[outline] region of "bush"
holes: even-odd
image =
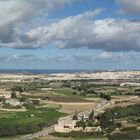
[[[129,131],[136,130],[138,128],[134,127],[126,127],[121,130],[122,131]]]
[[[109,135],[107,136],[109,140],[129,140],[140,139],[140,130],[135,130],[137,131],[132,131],[130,134],[130,132],[116,133],[112,135]]]
[[[127,117],[132,116],[140,116],[140,111],[139,107],[140,109],[140,104],[135,104],[137,105],[132,105],[125,107],[116,107],[112,109],[108,109],[100,116],[104,118],[105,117],[109,119],[115,118],[116,119]]]
[[[35,108],[34,105],[33,105],[30,103],[25,103],[23,106],[27,109],[34,109]]]
[[[76,92],[74,92],[71,94],[75,95],[78,93]]]
[[[66,137],[79,138],[85,138],[89,137],[87,138],[92,137],[101,137],[105,134],[102,132],[87,132],[77,131],[79,132],[74,131],[73,132],[67,133],[59,133],[55,132],[50,135],[52,135],[58,137],[64,137],[68,138]]]
[[[33,104],[35,105],[39,105],[39,100],[32,100]]]
[[[105,99],[109,101],[111,100],[111,96],[109,94],[101,93],[100,92],[100,97]]]

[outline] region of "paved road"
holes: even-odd
[[[20,140],[31,140],[35,138],[41,137],[44,136],[42,137],[46,136],[51,133],[54,132],[54,125],[51,126],[46,128],[45,128],[41,131],[31,134],[24,136],[20,137]]]

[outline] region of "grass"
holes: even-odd
[[[58,119],[62,116],[67,115],[59,112],[54,109],[44,108],[37,108],[39,109],[34,109],[28,110],[25,112],[14,112],[5,114],[0,116],[0,137],[15,136],[21,135],[34,133],[38,131],[40,131],[45,127],[47,127],[56,123]]]
[[[91,140],[95,140],[93,139],[98,140],[107,140],[107,139],[104,135],[103,137],[104,133],[102,132],[88,132],[84,133],[86,132],[76,131],[78,132],[74,131],[73,132],[67,133],[59,133],[55,132],[51,134],[52,136],[62,138],[71,138],[75,140],[89,140],[87,139]]]
[[[42,123],[44,122],[49,125],[52,122],[56,121],[56,119],[57,119],[61,116],[66,115],[63,113],[61,113],[55,110],[56,109],[41,108],[37,108],[39,109],[35,109],[29,110],[25,112],[21,112],[9,113],[5,114],[0,117],[0,127],[5,127],[12,126],[10,127],[14,126],[12,127],[19,125],[19,126],[23,126],[33,124],[31,125],[38,123]],[[30,116],[33,115],[33,117]]]
[[[20,109],[22,107],[18,106],[12,106],[9,104],[4,104],[2,107],[6,109]]]
[[[19,138],[13,137],[8,137],[4,138],[0,138],[0,140],[19,140]]]
[[[139,140],[140,138],[140,130],[135,130],[133,131],[120,133],[116,133],[112,135],[108,135],[108,139],[111,140]]]
[[[107,140],[109,139],[105,137],[101,137],[95,138],[96,137],[90,138],[86,137],[88,138],[77,138],[73,140]]]

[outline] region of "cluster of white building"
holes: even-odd
[[[55,125],[55,132],[62,133],[69,133],[73,131],[77,131],[90,132],[98,132],[102,131],[101,127],[99,127],[101,126],[95,127],[86,126],[83,130],[83,127],[77,127],[77,122],[80,121],[81,121],[81,117],[79,115],[78,120],[73,120],[71,117],[67,116],[69,117],[61,118],[58,120],[58,124]],[[89,119],[89,117],[85,115],[82,117],[85,121]]]
[[[28,81],[47,80],[67,80],[84,79],[106,79],[104,80],[109,79],[131,79],[135,78],[136,79],[140,79],[140,71],[116,71],[112,72],[109,71],[105,72],[87,72],[71,73],[64,73],[48,74],[40,74],[36,75],[35,73],[35,75],[31,74],[0,74],[0,82],[10,82],[8,81],[15,82],[23,82],[27,81],[28,83]]]

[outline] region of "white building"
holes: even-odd
[[[12,106],[17,106],[21,105],[21,102],[19,100],[15,99],[11,99],[13,98],[10,99],[5,101],[6,103]]]
[[[76,123],[78,121],[74,120],[70,119],[72,118],[66,117],[64,118],[60,118],[58,121],[58,123],[59,124],[55,125],[55,130],[56,132],[67,133],[73,131],[75,129]]]
[[[95,127],[86,127],[84,130],[82,127],[78,127],[76,126],[77,120],[72,120],[72,118],[68,117],[64,117],[66,118],[60,118],[58,121],[58,123],[59,124],[55,125],[55,132],[62,133],[69,133],[73,131],[77,131],[90,132],[99,132],[103,130],[99,127],[101,126]],[[83,116],[82,117],[85,121],[87,118],[87,116],[85,115]],[[80,118],[81,119],[81,116]]]

